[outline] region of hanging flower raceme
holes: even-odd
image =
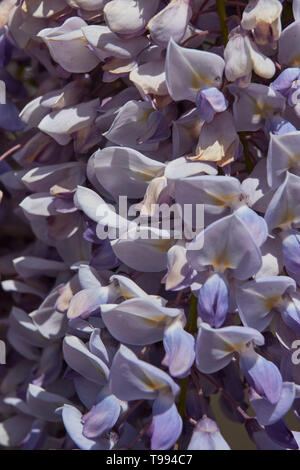
[[[0,5],[0,283],[0,363],[5,362],[0,375],[0,448],[31,450],[225,450],[243,447],[265,450],[299,449],[300,437],[294,424],[299,418],[300,379],[299,368],[300,320],[300,105],[300,1],[258,0],[239,2],[190,0],[1,0]]]

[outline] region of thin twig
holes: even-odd
[[[141,438],[142,438],[149,428],[151,424],[151,421],[145,425],[139,432],[136,437],[128,447],[128,450],[132,450]]]
[[[5,152],[5,153],[1,155],[0,160],[1,161],[2,161],[10,155],[21,148],[23,146],[20,144],[18,144],[16,145],[10,149]]]
[[[144,400],[138,400],[131,406],[123,416],[120,421],[118,427],[125,422],[126,422],[130,415],[142,404]]]
[[[208,4],[209,0],[204,0],[204,1],[200,7],[198,11],[193,19],[194,23],[197,23],[199,16],[203,13],[203,9],[204,10],[206,5]]]
[[[223,387],[214,380],[211,376],[201,372],[199,370],[195,369],[194,369],[197,376],[197,372],[198,373],[204,377],[218,389],[220,393],[224,394],[223,395],[236,409],[246,421],[252,419],[240,406],[230,395]]]
[[[191,375],[193,382],[195,386],[196,387],[200,402],[202,413],[202,418],[206,418],[207,416],[207,403],[202,389],[199,384],[197,375],[196,374],[194,370],[192,368],[191,373]]]
[[[214,30],[206,30],[198,32],[195,33],[191,36],[184,40],[180,45],[183,46],[188,42],[193,39],[197,37],[206,35],[211,34],[219,35],[220,33],[220,31]]]

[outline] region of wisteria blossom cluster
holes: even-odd
[[[261,450],[299,449],[300,439],[300,1],[254,0],[4,0],[0,1],[0,248],[1,304],[0,337],[6,348],[6,364],[0,366],[0,447],[31,450],[45,449],[122,450],[223,450],[239,448],[239,432],[249,438],[249,447]],[[180,209],[202,207],[204,224],[198,224],[195,216]],[[177,208],[166,227],[164,215],[174,204]],[[124,216],[121,206],[124,197],[133,211]]]

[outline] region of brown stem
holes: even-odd
[[[204,0],[198,11],[193,19],[193,22],[196,23],[199,17],[203,12],[204,9],[207,4],[208,4],[209,0]]]
[[[202,31],[194,33],[194,34],[183,41],[180,45],[183,46],[188,42],[193,39],[197,37],[206,35],[211,34],[216,34],[216,35],[220,34],[220,31],[214,30],[204,30],[206,31]]]
[[[119,424],[119,428],[120,426],[120,425],[127,421],[127,420],[132,413],[142,404],[144,400],[138,400],[131,406],[123,416],[120,421]]]
[[[5,153],[1,155],[0,160],[1,161],[2,161],[10,155],[21,148],[23,146],[20,144],[18,144],[16,145],[10,149],[5,152]]]
[[[151,424],[151,421],[145,425],[139,432],[136,437],[128,447],[128,450],[132,450],[141,438],[142,438],[149,428]]]
[[[222,393],[225,398],[232,404],[245,420],[246,421],[252,419],[228,393],[227,391],[223,389],[223,387],[214,380],[211,376],[194,369],[197,377],[197,373],[201,374],[204,377],[218,389],[220,393]]]
[[[202,418],[206,418],[207,416],[207,404],[203,391],[198,382],[198,378],[194,370],[192,368],[191,373],[191,375],[193,382],[195,386],[196,387],[200,402],[202,413]]]
[[[216,8],[214,7],[210,8],[207,9],[202,11],[201,14],[214,13],[216,12]]]

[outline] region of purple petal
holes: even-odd
[[[85,289],[79,292],[72,297],[68,311],[68,318],[72,319],[76,318],[80,316],[86,316],[98,309],[103,302],[103,296],[102,291],[106,289],[105,287],[101,287],[97,289],[93,288],[89,289]]]
[[[236,211],[236,215],[242,220],[247,227],[253,238],[259,247],[263,245],[266,240],[268,236],[268,228],[266,223],[263,217],[259,216],[256,212],[245,205]]]
[[[109,431],[113,427],[117,421],[119,417],[120,411],[120,403],[118,399],[113,395],[108,395],[96,405],[86,414],[84,416],[83,420],[84,424],[83,429],[83,435],[89,439],[93,439],[102,435]]]
[[[202,419],[197,423],[192,435],[188,448],[188,450],[230,450],[229,446],[222,436],[216,422],[207,417]]]
[[[274,442],[280,446],[285,449],[298,450],[298,445],[292,433],[286,424],[284,420],[281,420],[270,426],[266,426],[265,429],[268,435]]]
[[[266,121],[265,130],[265,132],[267,136],[271,133],[277,135],[283,135],[297,131],[296,127],[290,122],[284,119],[280,116],[276,115]]]
[[[289,68],[285,70],[271,83],[270,88],[280,93],[284,96],[287,97],[291,87],[292,87],[293,82],[299,78],[300,74],[300,69],[298,68]]]
[[[228,103],[226,99],[221,91],[214,87],[204,88],[206,89],[201,90],[197,93],[196,100],[197,109],[202,119],[209,123],[213,120],[215,114],[225,111],[228,107]]]
[[[0,104],[0,128],[4,129],[8,131],[14,131],[12,132],[23,130],[24,126],[23,122],[20,120],[18,111],[14,104],[10,101],[7,100],[6,104]]]
[[[256,414],[259,423],[264,426],[273,424],[277,422],[283,418],[290,409],[293,404],[295,397],[295,384],[288,382],[284,382],[282,388],[281,395],[279,401],[275,404],[271,404],[270,402],[256,394],[255,391],[252,395],[252,397],[250,393],[250,403]]]
[[[82,431],[83,431],[82,416],[79,410],[74,407],[69,405],[64,405],[62,412],[62,417],[65,428],[70,437],[80,449],[85,450],[109,450],[109,443],[107,440],[101,439],[94,440],[84,437]]]
[[[294,292],[287,296],[283,305],[280,310],[282,315],[282,318],[286,325],[297,334],[300,334],[300,295],[298,292]]]
[[[131,400],[146,399],[154,400],[163,391],[169,392],[174,396],[179,392],[179,388],[169,376],[158,368],[148,363],[138,359],[134,353],[129,349],[122,345],[116,354],[111,367],[109,381],[111,390],[119,399],[127,401]]]
[[[282,390],[282,378],[278,369],[274,363],[257,354],[252,347],[242,351],[240,357],[240,367],[248,382],[257,392],[259,394],[267,399],[271,404],[275,404],[279,401]]]
[[[164,358],[162,364],[168,367],[169,371],[172,376],[181,378],[187,376],[195,358],[195,341],[193,336],[184,330],[180,321],[172,323],[165,331],[164,334],[163,342],[166,353]]]
[[[63,352],[66,363],[75,371],[92,382],[102,385],[106,383],[108,377],[109,371],[105,363],[95,355],[91,353],[86,345],[78,338],[74,336],[65,336],[63,343]]]
[[[295,230],[290,230],[285,236],[282,244],[284,264],[288,270],[296,274],[300,274],[300,233]]]
[[[227,316],[229,299],[229,292],[227,283],[224,277],[221,274],[217,273],[209,277],[209,279],[204,283],[199,292],[198,301],[198,313],[202,320],[215,328],[220,328],[223,324]]]
[[[168,450],[173,446],[179,437],[182,431],[182,420],[178,412],[175,404],[170,399],[163,397],[158,397],[153,404],[153,417],[151,425],[151,450]]]

